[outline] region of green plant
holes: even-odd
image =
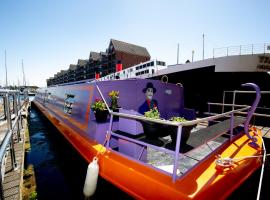
[[[151,108],[150,111],[145,112],[144,115],[146,117],[154,119],[160,119],[160,114],[157,108],[155,106],[152,110]]]
[[[93,103],[91,107],[93,111],[103,111],[107,109],[106,106],[107,105],[103,102],[104,101],[100,99],[96,99],[94,103]]]
[[[118,105],[119,91],[112,90],[109,94],[109,95],[111,98],[111,108],[114,110],[118,108],[119,106]]]
[[[186,122],[187,120],[183,117],[172,117],[171,116],[170,121],[179,122]]]
[[[29,200],[36,200],[37,198],[37,193],[38,192],[35,191],[31,192],[29,196]]]

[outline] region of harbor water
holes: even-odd
[[[85,199],[83,195],[83,187],[88,163],[82,158],[51,123],[35,108],[32,108],[29,117],[29,130],[31,146],[31,150],[26,155],[25,165],[33,165],[35,173],[37,188],[38,199],[41,200],[63,200],[76,200]],[[108,197],[111,199],[131,199],[133,198],[100,177],[99,178],[96,192],[91,199],[104,199]],[[228,199],[232,200],[245,198],[246,199],[256,199],[257,191],[259,182],[260,170],[257,170],[244,184],[231,195]],[[267,185],[270,185],[270,166],[268,160],[266,164],[263,182],[261,198],[263,200],[269,199]],[[266,139],[267,150],[270,146],[270,141]]]

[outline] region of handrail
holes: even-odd
[[[10,145],[11,161],[13,170],[16,170],[17,166],[15,155],[14,143],[13,138],[13,130],[14,132],[16,125],[17,127],[18,141],[19,143],[20,138],[19,133],[20,135],[19,128],[20,125],[19,120],[23,118],[21,118],[22,112],[25,107],[25,105],[29,100],[29,98],[25,98],[24,102],[22,106],[20,106],[20,110],[18,112],[17,105],[17,100],[19,100],[19,105],[21,105],[20,100],[20,96],[18,91],[8,91],[5,90],[0,92],[6,95],[4,96],[6,105],[5,107],[5,111],[7,114],[7,121],[8,129],[5,134],[5,136],[0,147],[0,169],[1,169],[4,156],[7,150],[8,145]],[[13,95],[13,100],[15,103],[15,111],[17,111],[16,116],[13,122],[12,123],[11,116],[9,99],[9,95]],[[3,183],[2,170],[0,170],[0,200],[4,200]],[[14,98],[19,98],[17,99]],[[22,128],[22,123],[21,126]]]
[[[218,48],[214,48],[213,51],[213,58],[223,57],[237,55],[245,55],[252,54],[250,55],[257,54],[263,54],[270,53],[270,44],[268,43],[265,43],[261,44],[251,44],[235,46],[224,47]]]
[[[212,116],[194,120],[192,120],[184,122],[173,122],[168,120],[154,119],[149,118],[142,116],[135,115],[123,113],[113,112],[109,113],[116,116],[117,116],[126,118],[139,120],[153,122],[166,125],[179,126],[189,126],[197,124],[201,122],[214,120],[215,119],[221,118],[225,116],[229,115],[233,113],[237,113],[242,111],[247,110],[251,107],[249,106],[247,106],[247,107],[235,110],[229,111],[225,113],[219,114],[215,116]]]
[[[172,177],[173,182],[175,182],[177,178],[177,170],[178,166],[179,154],[181,143],[182,127],[185,126],[189,126],[197,124],[201,122],[210,121],[223,117],[230,115],[231,115],[230,132],[231,132],[230,137],[230,141],[232,140],[233,134],[233,129],[234,113],[238,113],[242,111],[249,110],[247,118],[245,122],[245,128],[247,125],[248,122],[249,124],[250,117],[253,113],[258,103],[258,99],[259,95],[260,95],[258,86],[254,84],[246,83],[248,84],[244,84],[241,86],[252,86],[256,91],[256,98],[252,106],[246,106],[242,108],[235,110],[233,107],[233,110],[220,114],[213,116],[211,116],[200,119],[193,120],[185,122],[174,122],[166,120],[158,119],[154,119],[148,118],[144,116],[141,116],[130,114],[115,112],[111,111],[99,87],[96,82],[96,87],[110,114],[111,115],[109,128],[108,133],[108,139],[109,141],[112,135],[118,136],[112,131],[113,116],[117,116],[132,119],[152,122],[160,124],[176,126],[178,127],[177,132],[176,144],[174,154],[174,161]],[[107,144],[106,148],[110,147],[109,146],[109,142],[107,142]],[[161,151],[164,151],[164,148],[160,148]],[[249,136],[247,132],[246,134],[248,136]],[[252,140],[253,142],[252,138],[248,137]],[[132,139],[127,139],[130,140]]]

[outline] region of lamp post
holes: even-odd
[[[205,36],[203,32],[203,54],[202,58],[204,61],[204,40]]]
[[[194,55],[195,51],[193,49],[192,51],[192,61],[193,63]]]
[[[177,64],[179,64],[179,42],[177,45]]]

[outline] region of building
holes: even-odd
[[[89,79],[94,79],[96,73],[99,73],[101,77],[103,77],[116,71],[116,63],[122,63],[122,69],[125,69],[140,63],[144,62],[149,61],[151,57],[146,48],[136,45],[112,39],[111,38],[108,48],[103,52],[97,52],[91,51],[88,59],[78,59],[77,65],[71,64],[68,70],[62,70],[59,72],[52,78],[47,79],[47,86],[55,85],[64,83],[77,81]]]

